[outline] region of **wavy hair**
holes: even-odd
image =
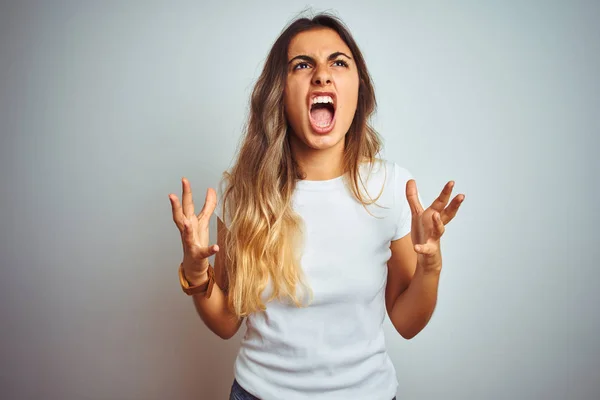
[[[297,181],[305,177],[293,157],[289,142],[290,129],[284,111],[284,92],[287,77],[288,47],[292,39],[299,33],[317,28],[328,28],[334,30],[351,50],[358,70],[359,88],[357,108],[351,126],[346,134],[343,167],[355,198],[365,206],[377,200],[365,200],[359,188],[359,179],[363,183],[359,173],[360,163],[367,162],[372,166],[381,148],[381,138],[368,122],[376,107],[373,83],[360,50],[345,24],[333,15],[320,13],[311,18],[304,17],[295,20],[284,29],[273,45],[251,95],[249,116],[234,165],[223,177],[224,188],[221,215],[231,217],[225,237],[226,257],[224,261],[229,282],[228,293],[229,306],[239,317],[265,309],[265,303],[275,299],[288,300],[300,307],[304,305],[303,289],[307,290],[312,301],[312,291],[306,282],[300,263],[303,244],[303,220],[292,208],[291,202]],[[269,285],[271,290],[267,299],[263,298],[264,292]]]

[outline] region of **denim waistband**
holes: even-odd
[[[242,387],[240,386],[238,382],[234,379],[231,389],[229,400],[261,400],[248,392]]]
[[[240,386],[238,382],[234,379],[231,389],[229,400],[260,400],[260,399],[246,391],[243,387]],[[395,396],[392,400],[396,400]]]

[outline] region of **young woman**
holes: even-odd
[[[347,399],[390,400],[395,396],[398,384],[395,369],[386,351],[382,326],[386,312],[397,331],[405,338],[412,338],[426,326],[435,308],[441,266],[440,238],[465,197],[459,194],[449,203],[454,182],[448,182],[430,208],[422,208],[414,180],[405,168],[377,157],[381,147],[380,137],[367,122],[376,105],[373,86],[362,55],[347,28],[337,18],[322,14],[311,19],[301,18],[288,25],[273,45],[252,95],[249,121],[235,165],[224,176],[223,197],[208,189],[202,211],[196,216],[190,183],[183,177],[182,203],[171,193],[173,219],[180,231],[183,244],[183,260],[178,271],[183,290],[192,296],[200,317],[213,332],[225,339],[233,337],[246,318],[246,330],[236,362],[230,399]],[[217,244],[209,246],[209,219],[217,209]],[[214,270],[207,259],[216,253]]]

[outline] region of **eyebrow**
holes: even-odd
[[[307,61],[312,63],[315,64],[316,62],[314,58],[307,55],[297,55],[290,60],[288,61],[288,65],[292,63],[294,61],[299,59]],[[328,61],[331,61],[335,59],[340,56],[343,56],[351,60],[352,60],[352,58],[346,54],[342,52],[335,52],[328,56]]]

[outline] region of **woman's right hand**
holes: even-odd
[[[173,219],[180,232],[183,246],[183,266],[184,274],[189,283],[194,286],[205,282],[207,278],[207,271],[209,267],[208,257],[216,254],[219,250],[218,245],[209,246],[209,226],[210,218],[216,207],[217,203],[216,192],[211,188],[208,189],[206,194],[205,203],[201,211],[197,216],[195,213],[190,182],[185,178],[182,178],[182,206],[175,194],[168,194],[172,207]]]

